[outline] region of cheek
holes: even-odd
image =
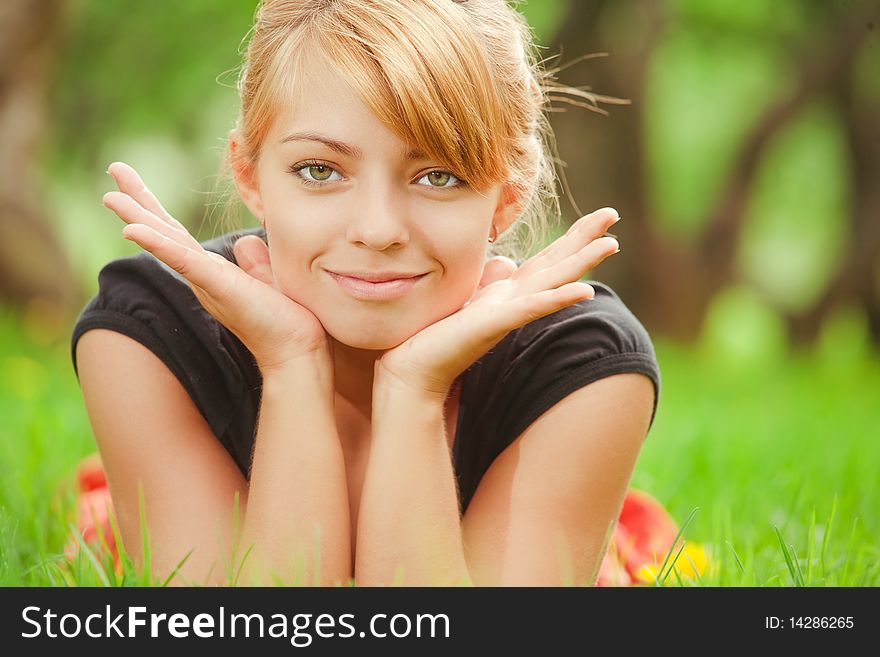
[[[334,227],[328,223],[334,212],[326,207],[326,201],[322,204],[301,195],[289,194],[285,196],[276,194],[271,205],[267,205],[266,224],[271,262],[277,285],[287,296],[306,306],[314,294],[310,280],[315,274],[313,270],[316,259],[326,252],[334,237]],[[289,210],[293,207],[297,208],[295,212]]]
[[[273,219],[267,219],[267,231],[271,266],[277,287],[288,297],[301,304],[309,307],[314,296],[310,279],[313,274],[310,268],[321,242],[320,238],[313,230],[288,221],[283,224],[272,223]]]
[[[472,295],[481,277],[487,253],[488,220],[483,220],[480,215],[485,213],[470,208],[470,212],[462,212],[459,220],[445,222],[447,230],[439,234],[429,236],[435,247],[437,257],[443,270],[444,284],[452,294],[460,299],[462,305]],[[437,225],[443,225],[438,220]]]
[[[445,292],[443,300],[446,305],[451,305],[460,308],[473,294],[481,278],[486,255],[486,251],[478,240],[473,240],[459,244],[457,249],[450,251],[442,261],[443,268],[443,274],[441,283],[444,287]]]

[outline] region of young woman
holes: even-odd
[[[124,544],[139,559],[138,486],[143,487],[154,571],[167,573],[192,549],[176,582],[223,583],[233,544],[239,557],[250,547],[242,583],[292,582],[370,585],[557,585],[593,583],[643,441],[654,419],[661,380],[647,331],[607,285],[578,280],[620,248],[605,232],[619,217],[608,207],[581,218],[561,237],[535,256],[519,262],[488,252],[524,221],[533,228],[553,198],[553,172],[546,146],[545,86],[525,22],[504,0],[266,1],[259,8],[240,82],[241,114],[228,139],[228,160],[240,198],[262,225],[200,244],[163,208],[132,167],[114,162],[108,171],[120,188],[102,199],[127,225],[122,234],[149,253],[114,260],[100,272],[100,291],[84,310],[73,331],[74,362],[107,476]],[[241,520],[234,530],[232,510],[237,495]]]

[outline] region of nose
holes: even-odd
[[[409,242],[408,212],[406,203],[399,192],[395,192],[389,184],[374,183],[361,194],[355,196],[355,202],[347,229],[347,238],[351,243],[364,245],[379,252],[390,248],[403,246]]]

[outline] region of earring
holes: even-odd
[[[497,228],[495,224],[493,222],[492,227],[492,235],[488,238],[488,242],[490,243],[494,243],[496,241],[497,237]]]

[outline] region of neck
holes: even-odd
[[[336,393],[360,413],[369,419],[371,415],[373,382],[375,363],[385,352],[384,350],[369,350],[353,348],[332,338],[334,373],[334,385]]]
[[[337,398],[341,398],[342,402],[349,406],[366,419],[371,419],[372,411],[372,398],[375,363],[387,350],[369,350],[353,348],[330,337],[333,350],[334,374],[334,388]],[[458,376],[450,389],[448,400],[457,393],[462,379]]]

